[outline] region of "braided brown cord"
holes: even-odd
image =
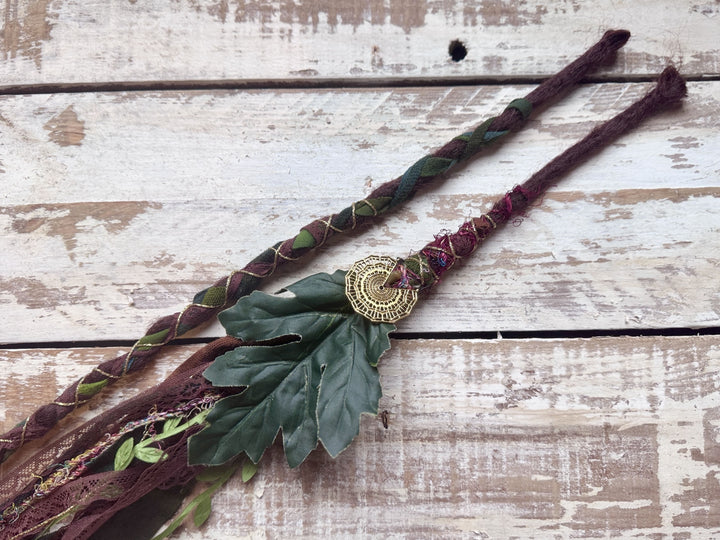
[[[499,225],[508,221],[514,216],[522,214],[532,202],[542,195],[553,182],[593,154],[597,150],[629,130],[635,127],[647,117],[664,107],[678,103],[686,94],[686,83],[674,67],[668,67],[662,72],[655,87],[644,97],[610,120],[597,127],[584,138],[551,161],[522,184],[517,186],[498,200],[488,213],[463,224],[456,233],[439,235],[417,253],[398,263],[386,281],[387,286],[404,289],[424,289],[434,286],[439,280],[441,275],[452,267],[456,261],[471,254],[486,237]]]
[[[117,379],[144,366],[159,349],[177,337],[196,327],[256,288],[262,279],[271,275],[285,262],[292,261],[327,242],[335,233],[351,230],[407,200],[421,186],[440,178],[454,165],[470,158],[485,146],[522,125],[532,109],[540,106],[578,82],[591,71],[614,60],[617,50],[627,42],[631,33],[625,30],[607,31],[602,39],[566,68],[540,85],[523,99],[513,101],[499,117],[489,119],[473,131],[458,136],[438,150],[415,163],[404,175],[380,186],[365,199],[354,204],[339,213],[316,220],[301,229],[297,236],[279,243],[262,253],[241,270],[219,280],[212,286],[198,293],[191,304],[181,311],[157,320],[128,353],[102,363],[69,387],[54,402],[42,406],[12,429],[0,436],[0,464],[26,442],[41,437],[56,425],[61,419]]]
[[[52,461],[51,452],[44,451],[40,459],[35,458],[17,469],[0,484],[0,497],[6,497],[0,516],[0,526],[4,518],[7,524],[5,533],[17,533],[20,538],[58,516],[64,517],[70,509],[78,508],[78,513],[64,531],[63,538],[74,540],[88,537],[110,517],[155,488],[181,484],[191,478],[195,470],[187,464],[185,439],[168,448],[169,458],[156,465],[148,466],[137,463],[127,471],[91,472],[61,486],[30,504],[22,506],[23,512],[15,512],[18,494],[27,501],[35,484],[56,472],[58,465],[99,440],[102,433],[110,433],[122,423],[146,414],[147,409],[168,411],[191,399],[197,399],[211,389],[210,383],[201,376],[206,365],[223,352],[244,344],[230,337],[225,337],[209,344],[188,360],[161,385],[99,416],[55,444],[57,459]],[[459,259],[470,254],[485,237],[500,224],[509,221],[518,211],[522,211],[550,185],[598,149],[634,127],[651,114],[685,96],[685,82],[673,68],[668,68],[662,74],[655,89],[616,117],[593,130],[590,134],[549,163],[523,184],[516,187],[498,200],[489,213],[464,224],[457,233],[440,236],[421,251],[427,273],[433,276],[433,283]],[[43,471],[38,482],[35,471]]]

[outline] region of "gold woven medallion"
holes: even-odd
[[[391,257],[373,255],[356,262],[346,274],[345,283],[346,294],[355,312],[376,323],[390,323],[395,322],[409,315],[418,298],[417,290],[411,289],[402,289],[384,286],[389,275],[396,267],[397,261]]]

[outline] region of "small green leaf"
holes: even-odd
[[[161,460],[167,457],[165,453],[160,449],[153,447],[144,446],[136,445],[134,453],[135,457],[140,460],[147,463],[156,463]]]
[[[244,483],[246,483],[253,478],[256,473],[258,469],[258,465],[247,459],[243,465],[241,473],[241,478]]]
[[[178,416],[179,417],[174,417],[166,420],[163,426],[162,434],[166,436],[170,436],[180,432],[183,430],[177,430],[177,427],[182,423],[182,418]]]
[[[315,247],[316,243],[315,239],[310,232],[305,229],[301,229],[299,233],[296,237],[291,248],[295,250],[306,248],[310,248]]]
[[[163,540],[171,535],[182,523],[191,512],[202,504],[207,504],[207,512],[209,515],[210,509],[210,500],[214,493],[228,481],[237,468],[237,465],[228,466],[215,469],[224,471],[212,485],[195,497],[164,530],[152,538],[152,540]],[[193,518],[197,525],[198,519],[197,513]],[[202,517],[205,511],[199,516]],[[201,523],[205,521],[207,517]]]
[[[121,444],[116,453],[114,460],[114,470],[118,471],[125,470],[130,464],[134,456],[134,439],[130,436]]]
[[[92,383],[87,383],[78,385],[77,389],[78,395],[85,397],[92,396],[99,392],[109,383],[109,379],[105,379]]]
[[[443,173],[457,161],[449,158],[430,157],[424,164],[420,174],[422,177],[433,176]]]
[[[380,198],[371,199],[358,202],[355,206],[355,213],[360,216],[373,216],[382,213],[386,208],[392,199],[392,197],[378,197]]]
[[[195,477],[196,480],[207,483],[213,483],[226,476],[230,472],[234,472],[238,466],[237,464],[226,465],[213,467],[208,467],[199,472]]]
[[[166,528],[158,534],[154,536],[151,540],[163,540],[170,537],[182,524],[185,519],[193,510],[197,505],[196,498],[188,504]]]
[[[135,349],[143,351],[148,350],[160,344],[167,336],[170,331],[169,329],[165,329],[160,331],[153,334],[147,335],[139,339],[135,345]]]
[[[186,428],[192,426],[196,424],[202,424],[205,420],[209,413],[210,413],[211,409],[205,409],[190,419],[187,424]]]
[[[225,302],[226,296],[226,286],[214,286],[205,290],[204,293],[197,303],[203,305],[209,306],[216,307],[222,306]]]
[[[210,516],[211,510],[211,500],[210,496],[206,496],[199,500],[197,506],[193,515],[193,522],[198,528],[204,524]]]

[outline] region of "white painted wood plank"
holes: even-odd
[[[396,177],[419,158],[491,116],[499,114],[511,100],[527,94],[533,86],[335,90],[305,90],[91,93],[0,97],[0,119],[6,127],[0,131],[2,205],[119,201],[159,202],[212,199],[232,201],[306,197],[354,201],[379,184]],[[573,180],[573,189],[596,191],[632,188],[647,189],[717,185],[718,164],[713,150],[718,147],[720,84],[712,82],[689,84],[689,95],[682,109],[664,113],[648,121],[590,162]],[[647,93],[652,84],[613,84],[585,85],[538,114],[507,142],[457,172],[433,192],[442,195],[493,194],[525,178],[589,132],[594,125],[613,116]],[[338,210],[331,205],[318,211]]]
[[[626,191],[575,199],[575,192],[560,192],[547,197],[543,207],[535,209],[520,227],[508,227],[498,232],[473,258],[451,274],[419,304],[412,316],[398,324],[402,332],[622,329],[717,326],[720,313],[717,273],[719,188],[705,190]],[[152,320],[181,309],[199,291],[230,270],[235,260],[249,261],[268,239],[240,240],[271,208],[266,201],[256,202],[252,221],[233,222],[237,208],[209,209],[207,204],[165,204],[162,210],[139,215],[122,231],[112,234],[87,217],[88,233],[80,232],[75,259],[67,257],[62,238],[52,236],[35,238],[14,234],[5,242],[1,291],[3,327],[0,333],[4,342],[32,342],[138,338]],[[451,222],[427,218],[421,225],[409,223],[406,215],[325,250],[304,266],[283,274],[263,287],[270,292],[312,273],[349,267],[354,260],[375,253],[403,256]],[[222,219],[221,232],[208,229],[203,223],[210,212]],[[452,207],[453,199],[432,197],[426,201],[430,207]],[[202,334],[219,336],[224,330],[216,323]],[[481,206],[482,198],[471,198]]]
[[[3,158],[0,257],[0,343],[137,338],[155,318],[182,309],[197,291],[244,264],[270,244],[293,235],[311,219],[340,209],[401,172],[420,156],[476,123],[527,88],[499,88],[115,94],[7,97],[0,100],[0,112],[9,128],[0,134]],[[500,230],[471,261],[445,281],[401,328],[406,331],[486,331],[693,327],[717,326],[720,312],[717,284],[720,168],[714,149],[720,147],[719,83],[691,83],[689,100],[681,110],[662,114],[595,157],[556,187],[520,226]],[[643,94],[648,85],[606,84],[583,87],[558,105],[547,110],[506,144],[448,178],[439,188],[425,191],[379,226],[345,240],[340,238],[305,267],[284,274],[266,287],[271,290],[313,272],[346,268],[357,258],[374,252],[402,256],[420,247],[441,229],[456,228],[464,218],[484,212],[492,200],[584,135],[597,122],[610,117]],[[216,325],[205,333],[217,336],[223,331]]]
[[[202,531],[185,533],[181,538],[286,537],[491,537],[654,537],[680,533],[696,539],[720,535],[720,517],[715,504],[720,490],[716,478],[720,452],[717,424],[720,407],[720,340],[715,336],[698,337],[598,338],[583,340],[396,340],[379,365],[384,392],[380,407],[390,413],[388,430],[375,418],[365,416],[358,439],[336,461],[317,451],[297,470],[289,470],[277,445],[268,452],[252,485],[244,486],[236,478],[215,497],[212,519]],[[0,351],[0,366],[9,376],[0,381],[0,416],[8,426],[20,417],[6,405],[18,403],[23,410],[38,404],[97,361],[98,355],[116,355],[116,349]],[[134,389],[155,382],[194,349],[175,348],[149,372],[125,385],[121,395],[106,398],[99,408],[111,405]]]
[[[5,0],[2,27],[0,78],[2,85],[124,81],[180,81],[250,79],[384,78],[521,77],[551,74],[589,46],[608,28],[628,28],[635,34],[619,64],[610,73],[628,75],[657,74],[669,61],[691,74],[717,74],[720,70],[717,34],[720,9],[713,1],[682,2],[646,0],[557,1],[550,4],[541,0],[513,0],[506,2],[459,0],[428,2],[423,0],[330,2],[319,0],[280,2],[275,1],[201,0],[107,2],[95,0]],[[452,39],[463,39],[470,53],[459,64],[450,60],[447,47]]]

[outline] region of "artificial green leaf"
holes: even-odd
[[[194,512],[193,517],[193,522],[196,527],[200,527],[206,522],[210,515],[211,511],[211,499],[209,495],[200,499]]]
[[[309,307],[321,311],[353,313],[345,293],[345,271],[338,270],[332,274],[321,273],[315,274],[285,287],[285,290],[290,291],[298,301]]]
[[[383,212],[392,200],[392,197],[380,197],[373,199],[369,199],[356,203],[355,208],[355,214],[362,216],[373,216]]]
[[[156,463],[167,456],[165,454],[161,449],[154,447],[145,446],[137,445],[134,450],[134,454],[136,458],[147,463]]]
[[[298,250],[304,248],[311,248],[315,246],[316,242],[314,238],[310,232],[305,229],[301,229],[299,233],[296,237],[293,243],[292,248],[294,250]]]
[[[227,397],[218,402],[207,417],[210,426],[190,439],[189,446],[190,462],[214,465],[220,464],[244,452],[255,462],[259,461],[267,447],[271,445],[281,427],[286,444],[286,455],[291,466],[297,466],[317,446],[317,426],[316,422],[317,392],[320,376],[320,369],[314,369],[309,360],[304,362],[297,360],[295,369],[288,371],[282,380],[274,376],[270,379],[275,385],[259,384],[251,387],[244,393]],[[270,363],[274,362],[272,351],[277,347],[255,347]],[[284,353],[293,353],[295,342],[281,347]],[[258,389],[267,391],[265,396],[259,395]],[[250,365],[250,378],[256,366]],[[258,397],[254,401],[248,397]]]
[[[182,510],[165,529],[152,538],[151,540],[163,540],[171,536],[174,532],[191,512],[206,501],[209,505],[211,499],[215,492],[227,482],[234,473],[238,464],[216,469],[224,472],[216,479],[212,485],[202,492],[187,504]],[[194,520],[198,519],[198,515],[194,515]],[[208,516],[210,509],[208,507]]]
[[[134,439],[130,436],[121,444],[116,453],[114,461],[114,470],[118,471],[125,470],[130,464],[134,456]]]
[[[327,318],[335,318],[339,311],[346,311],[351,309],[345,296],[344,272],[336,271],[333,275],[317,274],[304,279],[288,287],[287,290],[294,293],[294,297],[276,296],[257,291],[243,298],[232,307],[220,313],[218,317],[228,334],[246,340],[264,340],[287,335],[308,335],[323,329],[327,323]]]
[[[144,351],[152,348],[162,343],[167,336],[170,331],[169,329],[165,329],[155,333],[144,336],[138,340],[135,349]]]
[[[258,465],[248,460],[243,465],[241,473],[241,478],[243,483],[247,483],[251,479],[253,478],[256,473],[258,469]]]
[[[110,382],[109,379],[105,379],[92,383],[86,383],[78,385],[77,390],[78,395],[83,396],[93,396],[99,392]]]
[[[214,467],[208,467],[199,472],[194,478],[198,481],[208,483],[213,483],[222,478],[226,477],[229,472],[232,473],[237,469],[238,465],[235,463],[230,463],[232,464]]]
[[[152,540],[163,540],[170,537],[182,524],[186,517],[196,508],[198,504],[197,499],[204,496],[204,492],[194,499],[184,508],[181,511],[167,526],[163,531],[152,537]]]
[[[390,347],[389,339],[381,326],[373,323],[357,314],[352,323],[344,326],[343,331],[347,332],[346,340],[353,345],[350,354],[341,362],[333,362],[327,365],[323,377],[317,412],[319,428],[319,438],[330,455],[335,457],[346,448],[359,432],[359,417],[364,412],[377,413],[379,399],[381,395],[378,372],[368,359],[375,359],[375,364],[382,353]]]
[[[167,419],[163,425],[162,435],[169,435],[181,432],[175,429],[180,425],[183,419],[179,416]]]
[[[257,292],[243,298],[232,308],[220,314],[220,319],[229,333],[247,341],[261,341],[288,335],[300,336],[299,340],[274,346],[242,346],[218,357],[203,374],[214,386],[245,387],[244,391],[218,401],[206,419],[211,425],[189,440],[189,460],[191,464],[221,464],[244,452],[256,463],[281,430],[286,456],[290,467],[298,466],[321,441],[330,454],[335,456],[348,446],[359,430],[359,418],[362,413],[376,413],[381,390],[376,365],[379,358],[389,347],[388,333],[396,328],[391,324],[374,324],[352,311],[345,294],[344,272],[338,271],[332,275],[317,274],[287,287],[292,296],[272,296]]]
[[[205,409],[191,418],[187,423],[187,425],[183,428],[186,429],[196,424],[202,424],[209,413],[211,409]]]

